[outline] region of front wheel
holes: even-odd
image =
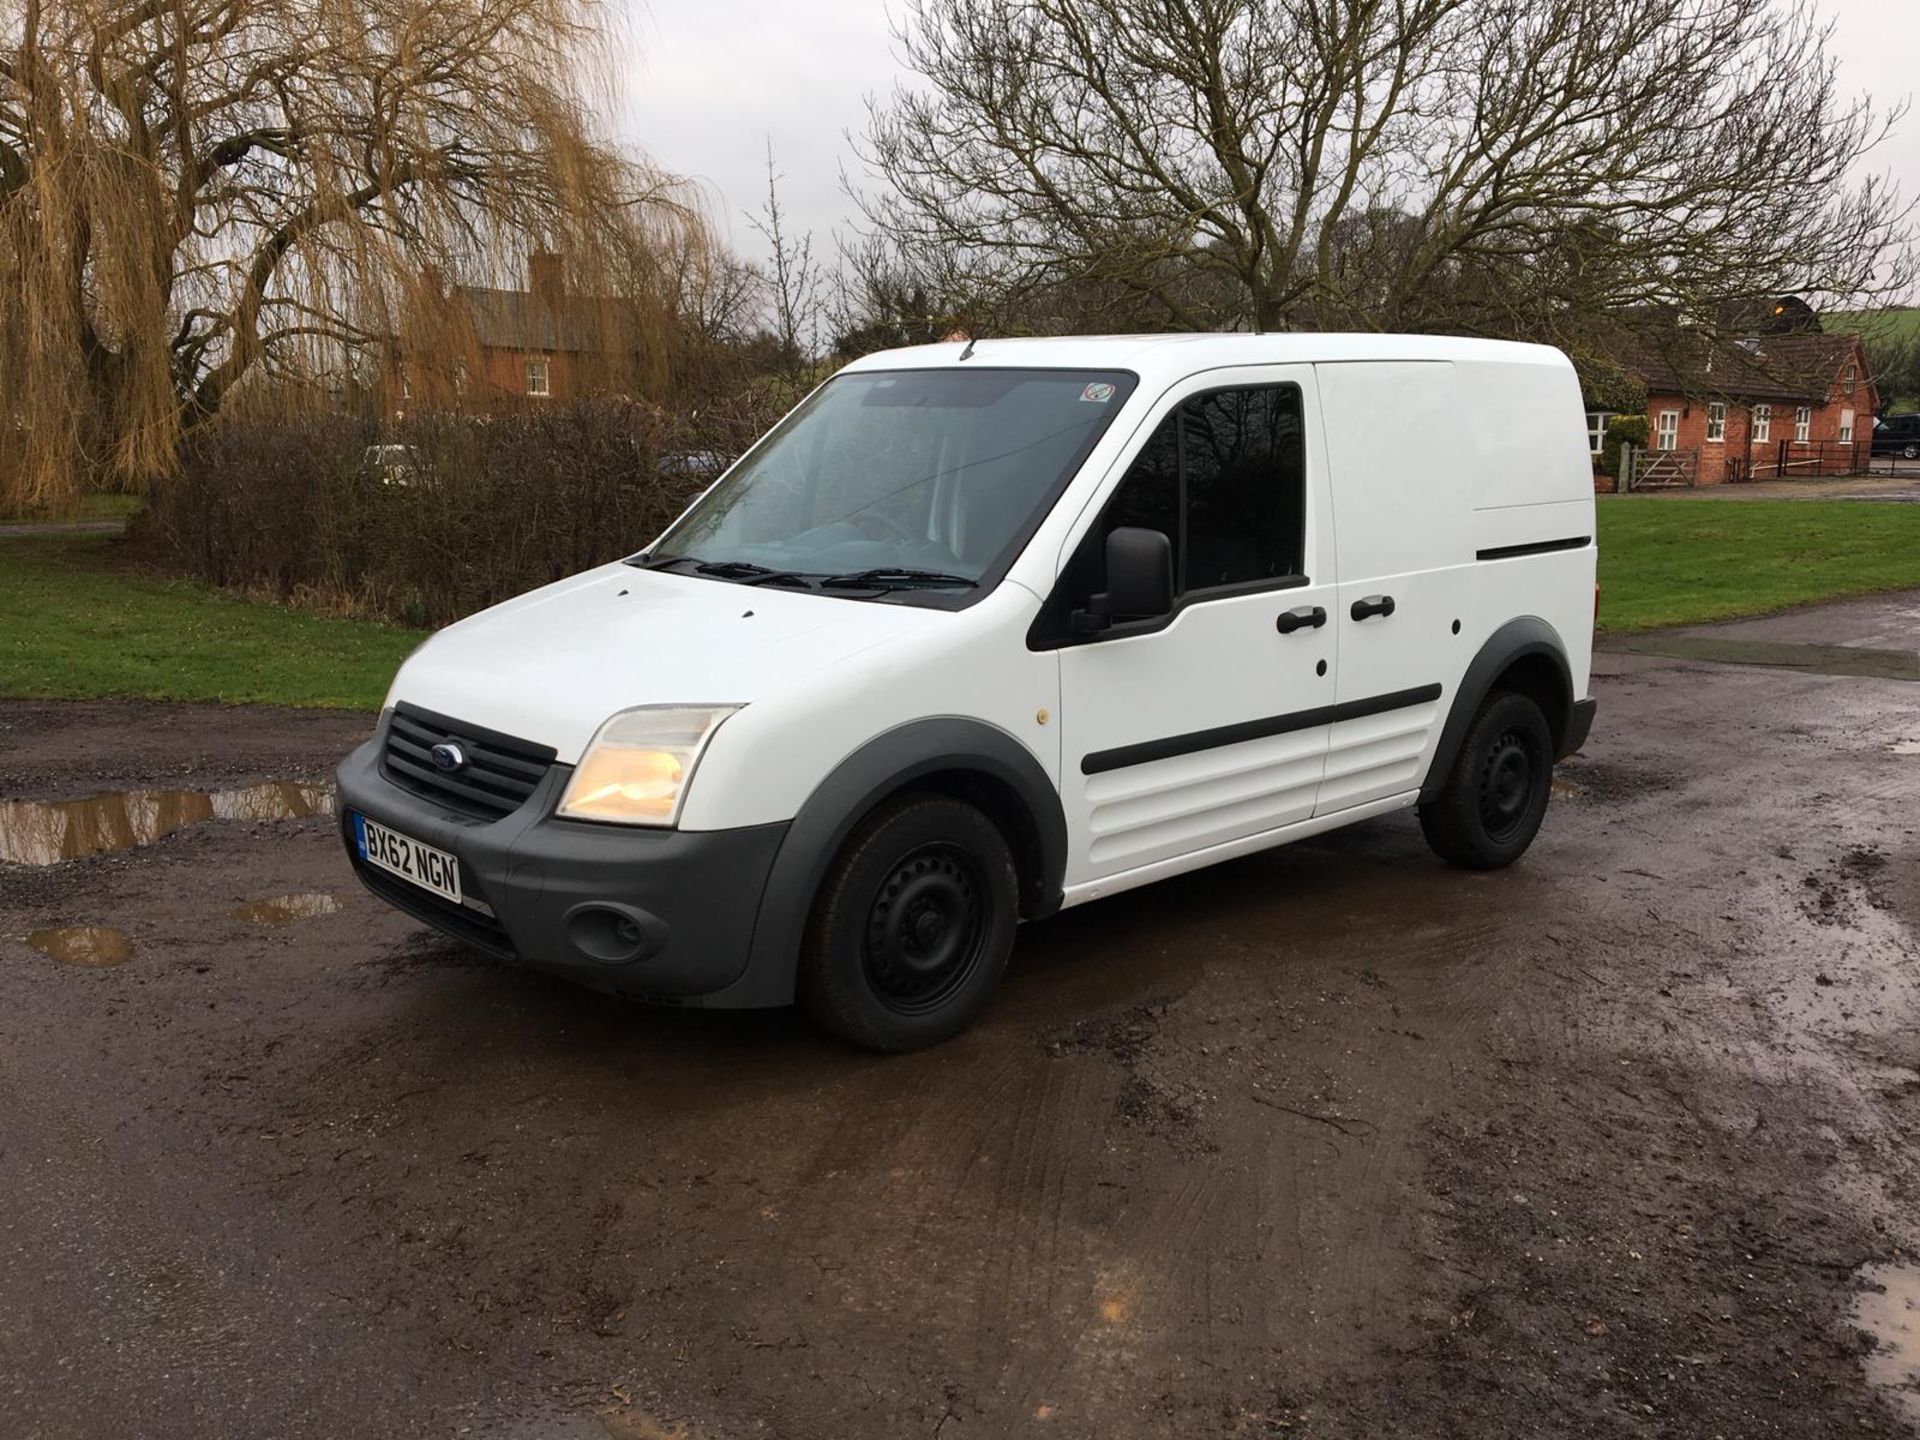
[[[818,1024],[853,1044],[884,1052],[907,1051],[941,1042],[967,1027],[984,1007],[1008,962],[1018,918],[1017,874],[1009,847],[996,825],[976,808],[944,796],[914,793],[886,803],[860,825],[832,864],[815,901],[800,960],[800,998]]]
[[[1419,811],[1423,831],[1433,851],[1451,863],[1472,869],[1493,869],[1509,865],[1527,850],[1539,829],[1549,801],[1554,746],[1545,717],[1533,700],[1514,692],[1495,691],[1486,701],[1470,728],[1438,797]]]

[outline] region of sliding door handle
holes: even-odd
[[[1326,623],[1327,617],[1325,609],[1319,606],[1297,608],[1281,613],[1276,619],[1276,628],[1280,634],[1290,634],[1304,628],[1319,628]]]
[[[1391,595],[1377,595],[1362,598],[1353,602],[1350,611],[1351,618],[1355,621],[1361,621],[1373,616],[1390,616],[1395,612],[1396,602]]]

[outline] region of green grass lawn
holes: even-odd
[[[1920,504],[1843,501],[1715,501],[1601,497],[1598,507],[1601,630],[1621,632],[1771,612],[1824,599],[1920,585]]]
[[[196,582],[167,579],[127,565],[110,535],[0,537],[0,694],[12,697],[141,698],[377,708],[400,659],[424,637],[419,630],[322,617],[284,607],[242,600]]]

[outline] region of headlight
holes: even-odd
[[[561,800],[558,813],[563,817],[638,825],[673,826],[677,821],[683,798],[701,754],[714,730],[738,706],[666,707],[642,707],[616,714],[601,727],[579,763]]]

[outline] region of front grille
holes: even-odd
[[[492,819],[517,811],[538,786],[556,757],[556,751],[401,703],[390,717],[382,764],[389,779],[403,788],[466,813]],[[457,743],[467,762],[456,772],[443,772],[432,763],[431,747],[443,743]]]

